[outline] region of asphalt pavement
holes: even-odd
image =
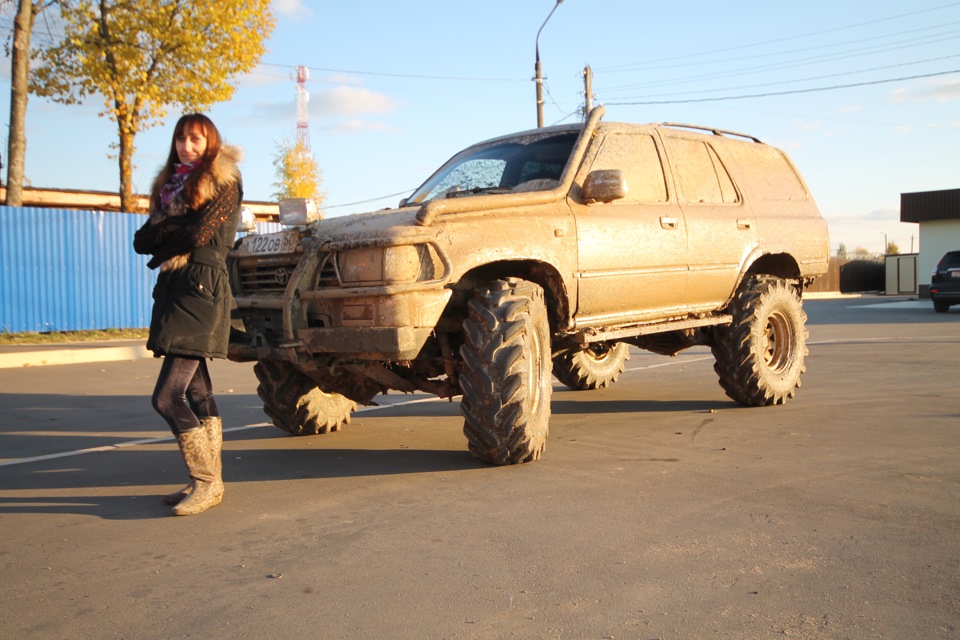
[[[9,368],[92,363],[101,362],[126,361],[154,357],[146,348],[144,340],[120,340],[121,341],[63,343],[59,344],[9,345],[0,346],[0,369]],[[805,296],[806,299],[846,298],[858,302],[861,306],[870,307],[869,301],[874,300],[878,308],[890,309],[899,308],[931,308],[931,303],[927,300],[920,300],[908,297],[875,295],[816,293]]]
[[[320,436],[293,438],[266,422],[250,363],[211,362],[211,374],[225,427],[223,467],[227,491],[223,504],[197,517],[173,518],[159,497],[184,485],[187,474],[166,425],[149,404],[160,363],[150,359],[0,370],[0,638],[139,640],[277,638],[440,640],[528,639],[737,640],[792,638],[807,640],[960,639],[960,440],[954,373],[960,353],[960,307],[941,315],[926,301],[861,296],[806,304],[809,351],[802,389],[785,406],[745,408],[729,400],[718,385],[709,348],[695,347],[670,358],[635,349],[616,385],[585,393],[554,384],[548,450],[539,462],[505,467],[484,466],[468,454],[458,404],[416,394],[391,394],[358,412],[344,430]],[[86,358],[118,345],[70,346],[43,350],[87,351]]]

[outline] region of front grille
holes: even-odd
[[[299,261],[300,253],[289,256],[277,256],[268,261],[261,259],[241,259],[238,269],[241,290],[244,294],[265,293],[283,293]]]
[[[314,289],[319,289],[337,287],[341,286],[336,266],[336,253],[323,253],[315,282]]]

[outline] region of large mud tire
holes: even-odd
[[[598,342],[587,345],[565,349],[553,357],[553,373],[564,385],[574,390],[592,390],[606,387],[616,382],[625,368],[626,362],[630,357],[628,344],[620,342]]]
[[[549,427],[551,388],[551,357],[549,324],[542,289],[536,284],[517,279],[505,279],[476,289],[468,305],[468,315],[463,324],[465,340],[460,350],[464,365],[459,379],[463,394],[461,409],[464,419],[464,431],[470,450],[477,458],[495,465],[517,464],[539,459],[544,449]]]
[[[326,393],[318,388],[316,382],[287,362],[261,360],[254,365],[254,372],[259,381],[258,394],[262,400],[264,412],[269,416],[275,426],[296,436],[316,435],[337,431],[350,421],[350,416],[357,406],[355,402],[339,394]]]
[[[806,318],[797,289],[792,283],[772,276],[750,276],[742,283],[728,310],[734,318],[729,326],[716,328],[712,351],[716,359],[715,368],[721,386],[730,398],[745,406],[764,406],[783,403],[794,395],[801,382],[801,376],[805,369],[807,331],[805,326]]]

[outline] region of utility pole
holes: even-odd
[[[588,65],[584,68],[583,77],[584,75],[585,99],[583,116],[585,121],[593,107],[592,80],[592,68]]]
[[[542,85],[543,83],[539,50],[539,40],[540,34],[554,12],[564,0],[558,0],[547,16],[537,33],[535,41],[535,76],[537,109],[537,128],[543,127],[543,100]]]

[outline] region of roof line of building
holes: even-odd
[[[24,187],[22,195],[22,206],[103,211],[121,211],[119,194],[115,192]],[[245,200],[243,206],[248,207],[254,214],[258,221],[267,222],[276,222],[279,218],[279,207],[277,203]],[[135,195],[137,205],[141,212],[148,209],[148,197],[143,195]],[[6,187],[0,187],[0,201],[6,202]]]

